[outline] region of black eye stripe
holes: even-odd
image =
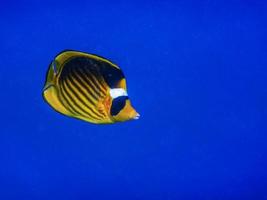
[[[120,96],[122,97],[118,97],[114,99],[113,99],[111,108],[110,112],[112,116],[115,116],[116,115],[125,107],[126,101],[128,98],[127,96]]]

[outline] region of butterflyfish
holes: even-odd
[[[100,124],[106,124],[125,121],[133,119],[138,119],[140,115],[136,111],[132,106],[127,93],[126,80],[122,70],[115,64],[109,60],[96,55],[77,51],[68,50],[62,52],[56,56],[49,66],[46,76],[46,81],[43,90],[43,96],[46,102],[56,111],[67,116],[83,120],[91,123]]]

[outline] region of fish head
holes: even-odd
[[[116,121],[121,122],[134,119],[139,119],[140,116],[138,112],[133,108],[129,99],[126,99],[125,102],[124,106],[123,106],[117,114],[112,116],[113,120]]]
[[[132,106],[126,90],[123,88],[114,88],[109,91],[112,101],[110,109],[110,114],[113,122],[121,122],[133,119],[138,119],[140,116],[137,112]]]

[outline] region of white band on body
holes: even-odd
[[[110,96],[114,99],[118,97],[124,96],[128,96],[127,92],[122,88],[112,88],[114,89],[110,89]]]

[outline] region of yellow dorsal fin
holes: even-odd
[[[102,57],[92,54],[90,54],[78,51],[71,50],[67,50],[65,51],[64,51],[60,53],[56,56],[55,60],[58,62],[59,66],[63,66],[61,65],[63,64],[68,60],[73,57],[81,56],[93,59],[102,61],[107,63],[118,69],[120,69],[117,65],[106,59]]]

